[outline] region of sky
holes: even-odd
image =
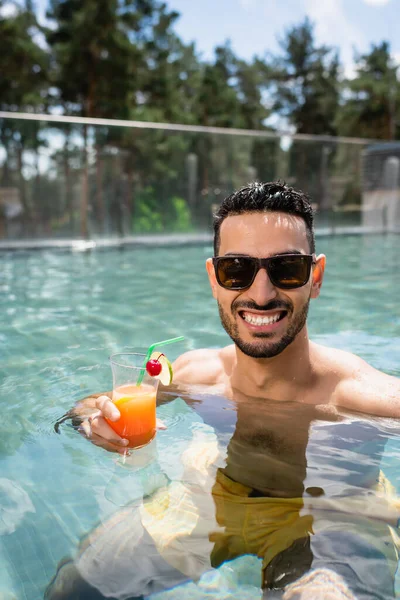
[[[340,59],[348,78],[354,75],[354,54],[369,52],[373,43],[377,44],[385,40],[389,42],[392,55],[400,67],[400,0],[164,0],[170,9],[175,10],[181,14],[175,25],[176,31],[184,42],[195,42],[197,50],[204,59],[212,59],[214,47],[229,39],[237,56],[249,60],[256,55],[262,57],[270,52],[274,54],[280,51],[279,42],[287,29],[302,22],[307,15],[315,25],[316,43],[336,47],[339,51]],[[47,0],[34,0],[40,19],[44,20]],[[7,4],[2,13],[12,9],[12,4]],[[285,128],[285,124],[271,123],[276,125]]]
[[[167,5],[182,14],[176,25],[176,30],[184,41],[195,41],[197,48],[205,58],[210,58],[214,47],[230,38],[235,53],[240,57],[250,59],[255,55],[262,56],[269,52],[275,53],[279,51],[279,41],[287,29],[299,23],[308,15],[314,24],[317,43],[337,47],[347,75],[353,74],[354,52],[363,53],[369,51],[372,43],[379,43],[384,40],[390,43],[391,53],[400,65],[400,0],[167,0]]]
[[[215,45],[222,44],[229,39],[237,56],[250,60],[254,55],[263,56],[269,53],[279,53],[279,42],[287,29],[302,22],[307,15],[315,25],[315,36],[318,44],[324,44],[338,48],[341,62],[344,67],[346,76],[351,77],[354,73],[354,54],[369,52],[373,43],[378,44],[384,40],[389,42],[392,55],[400,66],[400,36],[398,31],[400,22],[400,0],[165,0],[168,6],[181,14],[174,28],[181,38],[186,42],[194,41],[198,51],[204,59],[211,59]],[[34,0],[40,17],[44,19],[47,0]]]

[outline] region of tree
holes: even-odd
[[[280,43],[283,54],[272,58],[265,68],[265,75],[273,103],[273,111],[295,129],[296,133],[320,135],[336,135],[335,121],[339,104],[339,61],[337,51],[324,45],[317,47],[314,37],[314,26],[307,17],[302,23],[289,29]],[[323,152],[320,144],[309,142],[293,143],[289,151],[287,175],[295,185],[307,192],[314,198],[318,199],[323,206],[327,205],[325,180],[328,174],[329,165],[335,156],[333,151]]]
[[[233,84],[236,76],[236,59],[229,43],[227,43],[223,46],[219,46],[214,49],[215,57],[214,62],[209,63],[205,63],[202,72],[202,79],[199,90],[198,111],[198,119],[199,123],[206,126],[227,127],[235,127],[239,126],[240,114],[240,102],[237,96],[235,88]]]
[[[382,42],[381,44],[373,45],[369,53],[356,56],[356,75],[353,79],[345,81],[344,95],[345,99],[339,113],[337,121],[339,130],[342,135],[391,140],[399,133],[396,117],[399,111],[400,101],[400,87],[397,78],[397,69],[391,56],[388,42]]]
[[[58,92],[55,102],[61,104],[66,114],[76,114],[87,117],[120,118],[128,118],[129,112],[130,92],[134,91],[137,78],[137,63],[141,61],[141,51],[130,43],[130,32],[138,27],[138,17],[133,11],[133,4],[142,4],[138,1],[120,3],[116,0],[51,0],[47,17],[52,23],[52,27],[47,29],[46,36],[52,58],[52,81]]]
[[[46,112],[47,108],[48,76],[48,54],[36,40],[41,31],[30,3],[28,0],[24,7],[15,6],[15,12],[6,17],[0,15],[0,58],[2,56],[0,74],[0,109],[4,111],[19,111]]]
[[[7,111],[46,112],[48,104],[48,53],[37,41],[41,31],[32,8],[31,2],[27,0],[24,7],[15,6],[15,11],[7,17],[0,16],[0,56],[5,58],[1,59],[0,78],[0,109]],[[23,219],[25,231],[32,234],[36,220],[34,202],[40,191],[40,180],[38,164],[36,159],[36,183],[33,190],[33,202],[29,199],[24,173],[24,152],[30,148],[37,160],[39,147],[42,143],[38,124],[27,121],[0,120],[0,141],[6,153],[0,185],[17,187],[23,208]]]
[[[272,88],[272,95],[275,101],[272,108],[295,127],[297,133],[321,134],[336,135],[335,120],[339,99],[339,61],[337,51],[326,46],[316,46],[314,38],[314,27],[307,17],[303,23],[288,30],[285,37],[280,44],[284,55],[272,59],[271,64],[266,73]]]
[[[165,4],[154,4],[148,34],[144,40],[143,49],[144,63],[140,85],[139,97],[140,101],[131,111],[132,117],[144,120],[154,120],[162,122],[185,123],[192,123],[196,118],[196,105],[198,88],[201,77],[201,69],[194,44],[186,46],[173,31],[173,27],[179,15],[176,11],[169,12]]]
[[[259,58],[255,58],[251,63],[236,58],[235,87],[236,94],[240,104],[240,126],[246,129],[252,130],[271,129],[271,127],[266,127],[265,122],[271,113],[270,108],[267,108],[266,101],[264,97],[265,89],[265,77],[264,72],[265,66]]]
[[[130,35],[140,30],[139,22],[141,17],[145,16],[149,6],[146,0],[120,2],[112,0],[52,0],[47,16],[53,23],[54,27],[47,29],[46,35],[52,56],[52,81],[58,92],[54,102],[63,107],[65,113],[88,117],[117,118],[128,118],[130,103],[134,97],[135,87],[138,77],[138,66],[141,62],[141,49],[131,43]],[[81,191],[81,236],[88,237],[87,217],[89,200],[88,130],[84,124],[82,129],[83,137]],[[103,214],[101,206],[99,213]]]
[[[151,0],[52,0],[48,17],[54,21],[56,27],[47,31],[47,39],[52,51],[54,82],[59,91],[58,99],[67,113],[93,117],[165,121],[180,121],[183,114],[188,114],[189,118],[192,98],[186,92],[195,76],[193,48],[185,47],[171,29],[179,14],[168,10],[164,3]],[[103,175],[111,168],[115,173],[115,190],[109,194],[110,204],[109,209],[115,216],[116,227],[122,234],[122,214],[130,220],[133,204],[132,188],[138,177],[148,179],[145,172],[138,173],[135,169],[141,163],[154,172],[155,155],[160,146],[152,143],[154,135],[148,135],[147,140],[137,132],[109,127],[93,129],[93,136],[96,149],[95,162],[96,176],[94,208],[100,221],[105,213],[102,186]],[[88,153],[88,132],[86,126],[83,130],[84,146],[82,157],[82,192],[81,209],[82,235],[88,235],[86,217],[90,201],[90,168]],[[106,146],[118,149],[118,158],[107,151]],[[164,143],[164,154],[169,152]],[[105,170],[105,160],[109,166]]]
[[[269,116],[269,111],[264,104],[263,93],[264,80],[257,59],[249,63],[236,57],[229,42],[219,46],[214,50],[214,59],[203,64],[202,79],[199,90],[198,109],[198,120],[201,125],[245,129],[265,129],[265,119]],[[258,142],[253,138],[247,138],[243,136],[220,136],[202,135],[196,139],[191,151],[198,156],[199,186],[198,200],[203,204],[214,202],[216,196],[228,193],[241,182],[251,179],[256,175],[254,161],[256,157],[265,157],[264,148],[264,140]],[[210,205],[207,211],[201,210],[203,214],[211,215]]]
[[[197,113],[198,87],[201,76],[201,71],[194,44],[184,45],[172,29],[178,15],[175,11],[170,12],[164,3],[154,2],[146,20],[146,27],[143,31],[141,45],[143,56],[143,63],[135,102],[130,105],[130,118],[143,121],[174,122],[192,123],[196,121]],[[116,168],[120,169],[121,177],[126,182],[119,196],[123,203],[122,207],[115,206],[116,223],[125,213],[125,222],[136,218],[143,198],[149,199],[151,189],[154,196],[152,203],[152,212],[162,214],[161,222],[167,225],[168,215],[176,193],[185,190],[185,177],[184,166],[190,143],[190,135],[165,131],[114,129],[109,129],[107,143],[119,149],[120,159]]]

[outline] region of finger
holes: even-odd
[[[124,446],[128,445],[129,441],[119,436],[101,416],[97,416],[91,420],[91,430],[92,438],[94,434],[98,436],[111,443]]]
[[[92,433],[91,442],[95,445],[101,447],[107,451],[112,452],[116,452],[122,455],[130,455],[130,450],[126,447],[121,447],[121,445],[113,443],[109,441],[102,438],[96,434]]]
[[[89,420],[89,424],[96,418],[101,417],[103,416],[101,411],[100,410],[96,410],[96,411],[89,415],[87,419],[88,422]]]
[[[113,452],[117,452],[124,455],[129,454],[129,449],[126,448],[127,440],[120,438],[120,442],[116,441],[115,443],[107,440],[101,437],[92,431],[91,425],[89,420],[84,420],[80,425],[78,429],[79,433],[89,439],[94,444],[103,448],[108,451]]]
[[[159,430],[166,430],[167,428],[163,421],[157,418],[156,421],[156,428]]]
[[[88,419],[84,421],[83,420],[79,426],[78,430],[85,435],[85,437],[89,438],[90,439],[92,434],[91,425]]]
[[[112,421],[117,421],[120,417],[120,413],[113,402],[112,402],[108,396],[102,395],[97,398],[95,404],[96,408],[101,412],[102,416]]]

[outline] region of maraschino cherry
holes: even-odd
[[[157,376],[161,373],[162,367],[161,363],[156,359],[150,359],[146,364],[146,370],[149,375],[153,377]]]

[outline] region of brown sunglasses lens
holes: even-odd
[[[285,289],[289,289],[303,286],[309,279],[311,262],[310,257],[298,255],[299,256],[277,256],[270,259],[268,273],[271,280],[276,286]]]
[[[298,255],[292,256],[283,255],[269,258],[267,261],[267,271],[271,281],[274,285],[283,289],[293,289],[305,285],[309,278],[312,259],[308,256]],[[218,282],[227,289],[244,289],[251,286],[258,268],[259,263],[258,260],[251,257],[225,257],[217,259],[216,269]]]
[[[228,289],[243,288],[250,286],[254,277],[256,265],[253,259],[249,257],[226,257],[221,260],[219,260],[217,266],[217,274],[219,283],[224,287]]]

